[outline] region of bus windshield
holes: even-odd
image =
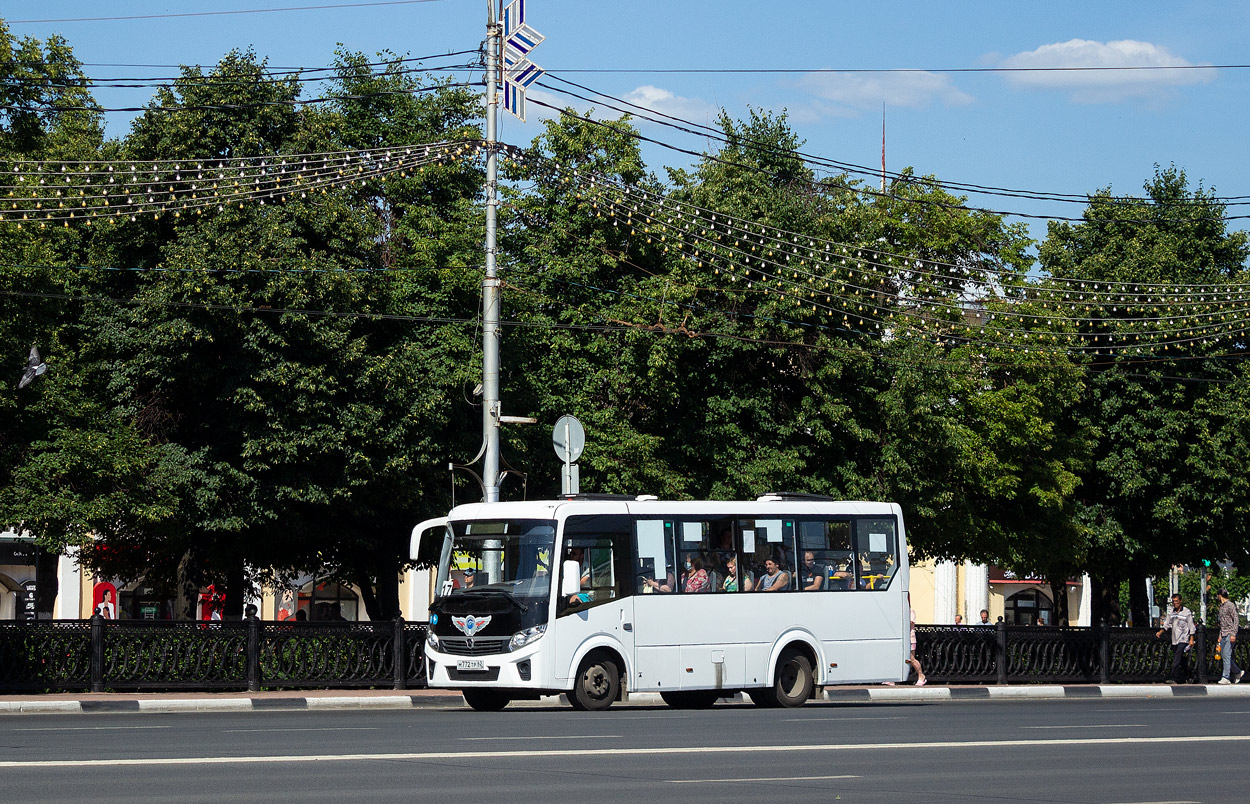
[[[548,520],[513,520],[451,522],[454,538],[449,562],[445,572],[440,572],[440,595],[462,595],[472,593],[504,593],[518,599],[546,599],[549,594],[556,522]]]

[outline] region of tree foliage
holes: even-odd
[[[749,498],[774,489],[901,502],[916,555],[990,561],[1058,583],[1087,570],[1108,586],[1204,556],[1247,559],[1250,380],[1241,352],[1197,341],[1162,356],[1102,359],[1020,349],[991,335],[972,343],[926,336],[905,322],[927,315],[952,326],[1022,308],[1028,285],[1051,282],[1210,284],[1245,282],[1246,235],[1228,232],[1216,197],[1172,169],[1158,171],[1142,200],[1095,193],[1081,223],[1052,225],[1035,266],[1027,231],[995,214],[968,209],[933,177],[904,172],[882,193],[811,169],[785,116],[753,109],[744,121],[721,116],[722,144],[661,178],[646,167],[632,123],[561,114],[526,149],[502,153],[499,268],[504,290],[503,380],[505,412],[550,421],[576,414],[590,434],[581,466],[583,489],[689,498]],[[449,478],[446,464],[471,458],[481,441],[479,308],[484,178],[480,159],[459,159],[279,200],[59,227],[0,225],[0,352],[16,359],[38,342],[52,371],[24,391],[0,388],[0,520],[32,530],[51,551],[75,547],[95,570],[190,597],[209,581],[230,589],[312,573],[358,585],[371,618],[395,616],[411,524],[477,494],[464,473]],[[304,104],[300,82],[272,74],[253,52],[230,52],[213,69],[184,68],[119,139],[106,140],[80,67],[64,41],[16,40],[0,26],[0,161],[100,158],[189,164],[479,140],[479,97],[412,72],[400,57],[339,52],[327,103]],[[881,270],[855,277],[872,317],[805,304],[848,278],[833,261],[783,271],[761,257],[763,230],[873,252]],[[503,459],[526,477],[505,485],[505,497],[547,496],[559,487],[545,427],[505,429]],[[742,270],[731,270],[672,226],[703,227],[717,217],[744,232]],[[1109,312],[1088,326],[1093,332],[1130,334],[1150,325]],[[698,222],[678,221],[674,206],[700,210]],[[1038,314],[1027,327],[1072,326]]]

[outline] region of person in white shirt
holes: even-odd
[[[1192,612],[1184,606],[1181,594],[1173,594],[1172,599],[1172,608],[1162,620],[1155,638],[1161,638],[1165,630],[1171,630],[1171,642],[1173,649],[1173,657],[1171,673],[1167,683],[1183,683],[1189,678],[1189,671],[1187,657],[1194,647],[1196,627]]]

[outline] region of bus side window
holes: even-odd
[[[857,518],[855,525],[855,537],[860,567],[859,589],[878,591],[888,588],[897,569],[898,544],[896,523],[894,518]]]
[[[750,540],[754,548],[750,567],[754,577],[752,587],[753,591],[790,591],[798,588],[797,581],[798,571],[795,554],[795,519],[759,519],[742,521],[744,553]],[[775,562],[778,568],[777,574],[769,575],[769,562]]]
[[[824,572],[826,580],[822,588],[829,591],[848,591],[856,589],[855,560],[851,532],[851,522],[844,520],[835,520],[804,524],[819,525],[819,534],[812,528],[810,534],[804,534],[813,545],[819,543],[819,547],[811,549],[815,556],[815,562]]]
[[[673,560],[675,523],[671,520],[653,519],[638,519],[634,524],[634,533],[630,572],[636,592],[645,594],[674,592],[677,586],[677,577]]]
[[[569,517],[565,524],[563,546],[563,560],[574,560],[578,562],[580,592],[569,599],[562,599],[557,609],[561,614],[596,606],[633,593],[632,585],[627,582],[631,521],[626,517],[611,515]]]

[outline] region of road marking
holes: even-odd
[[[686,716],[676,715],[651,715],[647,716],[613,716],[593,718],[584,718],[588,720],[614,722],[620,720],[646,720],[669,719],[686,719]]]
[[[1123,728],[1146,727],[1146,724],[1076,724],[1072,725],[1051,725],[1029,726],[1022,726],[1023,729],[1082,729],[1105,728]]]
[[[1202,804],[1202,802],[1184,800],[1186,801],[1155,801],[1133,802],[1118,802],[1115,804]]]
[[[80,727],[40,727],[20,728],[12,729],[12,731],[25,732],[48,732],[71,731],[119,730],[169,729],[172,726],[151,725],[153,726],[102,726]]]
[[[602,739],[606,738],[619,739],[622,735],[609,735],[569,735],[547,736],[514,736],[482,737],[456,738],[462,741],[513,741],[546,740],[591,739]]]
[[[711,783],[771,782],[776,781],[834,780],[841,779],[854,779],[863,777],[855,775],[826,775],[824,776],[801,776],[779,777],[739,778],[705,779],[691,780],[668,780],[669,783],[678,784]]]
[[[1061,747],[1193,743],[1250,743],[1250,735],[1200,735],[1192,736],[991,740],[962,741],[830,744],[658,747],[636,748],[588,748],[503,751],[499,750],[309,755],[167,757],[139,758],[31,760],[0,760],[0,768],[80,768],[154,766],[255,764],[287,764],[315,762],[408,761],[436,761],[481,759],[586,757],[591,756],[651,756],[665,754],[759,754],[941,749],[971,749],[1055,746]]]
[[[783,719],[783,722],[801,722],[838,723],[850,721],[877,721],[896,720],[907,719],[901,716],[887,716],[885,717],[847,717],[825,718],[795,718]]]
[[[221,731],[224,733],[251,733],[284,732],[305,732],[340,731],[380,730],[381,727],[307,727],[303,728],[268,728],[246,729],[225,729]]]

